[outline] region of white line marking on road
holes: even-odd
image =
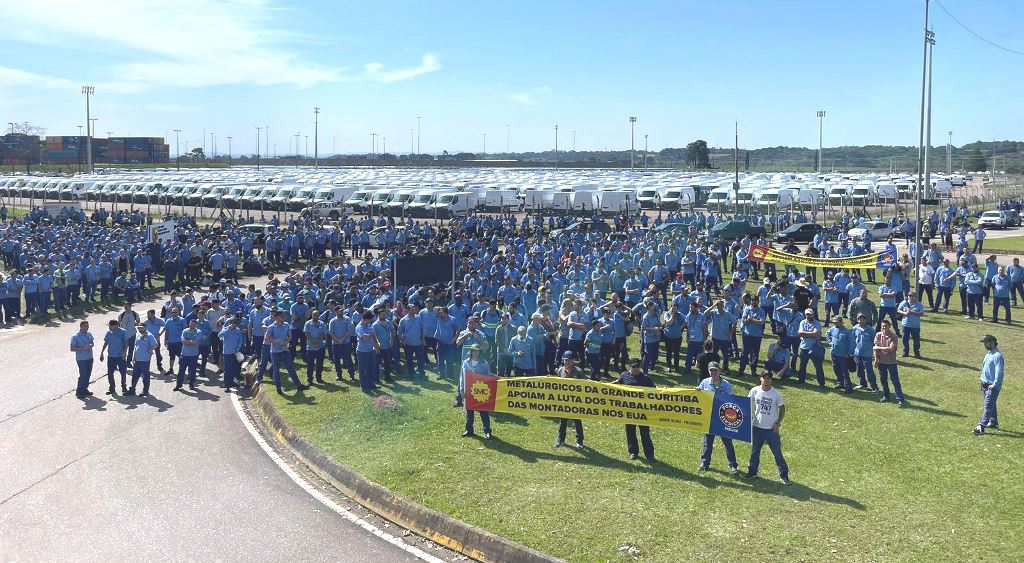
[[[444,563],[444,560],[432,555],[417,547],[406,543],[400,538],[392,535],[353,514],[347,509],[340,506],[310,484],[291,468],[267,442],[257,430],[242,408],[241,403],[236,393],[231,393],[232,403],[240,419],[247,430],[261,448],[280,469],[294,482],[309,494],[338,514],[379,538],[425,561],[432,563]]]

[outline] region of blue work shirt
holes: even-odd
[[[1003,381],[1004,369],[1004,361],[1003,356],[1000,350],[996,349],[987,352],[983,360],[980,376],[980,382],[991,385],[998,391],[1001,387]]]
[[[141,362],[147,362],[151,360],[152,354],[151,349],[159,344],[156,338],[152,333],[147,332],[147,334],[143,337],[136,336],[133,351],[133,355],[134,361]]]
[[[187,328],[180,334],[180,339],[183,343],[181,352],[181,356],[190,357],[197,357],[199,354],[200,341],[202,340],[202,334],[200,330]],[[183,342],[186,340],[191,340],[197,342],[194,344],[188,344]]]
[[[826,337],[830,344],[832,351],[832,355],[837,356],[848,356],[852,355],[853,347],[852,336],[848,328],[842,327],[843,328],[832,326],[826,333]]]
[[[372,324],[366,324],[361,322],[355,326],[355,333],[357,338],[356,353],[364,353],[373,352],[375,349],[373,345],[374,341],[373,337],[374,333],[374,329]]]
[[[73,347],[82,347],[90,344],[94,344],[94,338],[92,334],[88,332],[76,332],[71,338],[70,345]],[[76,361],[92,360],[93,358],[92,348],[88,350],[75,352]]]
[[[809,321],[805,318],[799,322],[799,332],[813,332],[820,331],[822,327],[821,323],[816,320],[811,320]],[[819,342],[819,337],[807,337],[801,336],[799,347],[802,350],[810,350],[816,346]]]
[[[324,348],[327,329],[327,325],[319,320],[315,321],[311,319],[304,324],[303,331],[306,337],[306,346],[308,350],[319,350]]]
[[[921,317],[917,315],[905,314],[907,315],[902,315],[901,326],[907,328],[920,328],[921,324]],[[907,301],[902,301],[897,310],[900,312],[906,312],[910,311],[914,312],[923,313],[924,309],[921,302],[916,302],[912,305]]]
[[[108,357],[125,358],[126,347],[129,337],[128,332],[119,327],[107,332],[104,337],[104,341],[107,346],[107,351]]]
[[[240,352],[245,342],[245,337],[241,331],[237,327],[233,330],[229,327],[225,327],[218,333],[223,345],[223,354],[230,355]]]
[[[759,307],[755,307],[751,305],[745,305],[741,317],[742,324],[741,331],[743,335],[755,337],[763,337],[764,325],[746,321],[751,320],[765,321],[765,312]]]
[[[721,311],[714,309],[709,313],[710,317],[711,337],[714,340],[727,340],[730,336],[730,327],[736,322],[736,318],[732,313],[727,310]]]
[[[272,342],[270,345],[271,349],[271,353],[279,353],[287,351],[291,335],[291,327],[285,323],[279,325],[275,322],[267,327],[265,334],[265,341],[273,340],[281,342]]]
[[[873,358],[873,344],[875,333],[874,328],[869,325],[862,328],[858,325],[852,329],[854,345],[854,354],[859,357],[866,358]]]
[[[166,341],[169,343],[180,343],[182,339],[182,332],[188,327],[188,323],[180,316],[172,316],[165,321],[166,337]]]

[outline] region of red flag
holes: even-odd
[[[494,412],[497,393],[497,377],[481,374],[475,372],[467,371],[465,374],[465,385],[464,402],[466,410],[471,411],[483,411]]]

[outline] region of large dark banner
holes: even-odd
[[[450,282],[454,274],[453,254],[435,254],[422,256],[400,257],[396,259],[394,276],[396,286],[404,286],[430,284],[442,282]]]

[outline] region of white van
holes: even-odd
[[[883,203],[894,203],[898,197],[898,193],[896,184],[889,182],[884,182],[876,185],[876,192],[875,190],[876,201]]]
[[[444,218],[463,217],[475,212],[477,208],[477,197],[474,191],[468,192],[447,192],[437,196],[436,200],[432,205],[432,215],[436,214],[437,217]]]
[[[405,207],[413,200],[417,190],[413,189],[398,189],[391,197],[384,207],[390,214],[401,215],[404,211]]]
[[[661,200],[661,209],[671,210],[690,209],[694,203],[694,188],[687,186],[670,186],[665,191]]]
[[[508,210],[520,211],[523,207],[522,201],[519,199],[517,190],[512,189],[492,189],[485,192],[483,204],[483,210],[495,212],[499,211]]]
[[[758,197],[765,188],[760,187],[745,187],[739,189],[736,195],[735,205],[736,205],[737,212],[743,212],[754,207]]]
[[[931,193],[926,195],[931,198],[947,198],[951,196],[952,190],[952,184],[950,180],[940,178],[931,180]]]
[[[346,206],[350,208],[357,213],[363,213],[368,207],[369,202],[374,190],[364,189],[358,189],[344,202]]]
[[[731,210],[735,202],[735,193],[731,187],[715,187],[710,193],[707,200],[707,207],[709,211],[716,211],[723,212]]]
[[[653,186],[641,187],[637,192],[637,199],[642,209],[657,209],[662,202],[665,189],[661,187]]]
[[[758,195],[755,203],[759,211],[766,213],[774,213],[782,210],[786,210],[793,206],[794,202],[794,193],[791,189],[775,188],[769,188],[764,190]]]
[[[453,192],[449,189],[435,189],[418,190],[407,208],[407,215],[413,217],[432,217],[434,212],[434,205],[439,195]]]
[[[635,190],[603,190],[598,192],[599,204],[602,215],[607,216],[613,216],[623,213],[634,213],[639,207]]]
[[[850,196],[850,201],[855,205],[860,205],[862,206],[874,204],[876,198],[875,193],[875,186],[872,184],[861,183],[853,186]]]

